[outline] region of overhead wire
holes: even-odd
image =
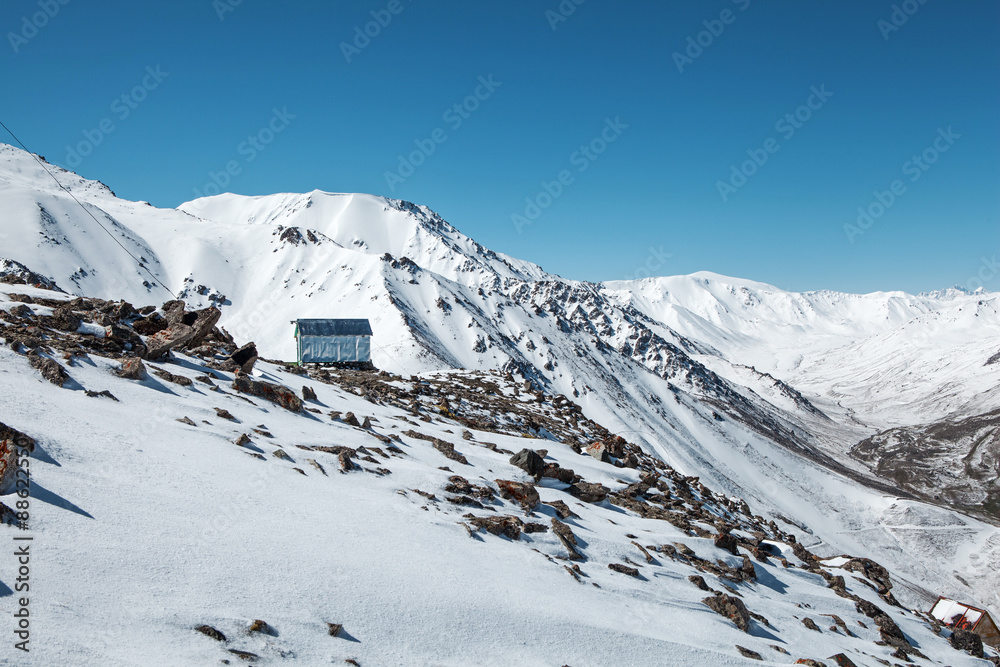
[[[177,298],[175,294],[137,257],[108,229],[98,219],[70,190],[63,186],[40,158],[28,149],[12,131],[0,119],[0,127],[7,131],[20,147],[32,157],[64,192],[72,198],[119,247],[135,261],[138,266],[142,269],[173,298]]]

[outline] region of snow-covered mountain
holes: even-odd
[[[1000,558],[1000,533],[996,526],[957,512],[930,496],[918,501],[868,459],[849,455],[855,445],[878,432],[985,413],[1000,408],[1000,364],[986,363],[1000,348],[997,295],[946,291],[934,295],[790,293],[768,285],[708,274],[600,284],[565,280],[534,265],[485,249],[424,207],[371,195],[316,193],[248,197],[228,194],[191,201],[174,210],[118,199],[107,187],[51,166],[58,180],[104,224],[114,241],[25,152],[0,144],[0,257],[45,277],[72,294],[155,304],[172,298],[156,279],[194,307],[217,305],[222,311],[221,324],[240,341],[253,340],[264,358],[291,360],[294,348],[289,320],[305,317],[366,317],[374,325],[373,357],[377,366],[405,376],[449,369],[506,372],[552,394],[569,397],[590,417],[687,475],[695,475],[726,495],[745,498],[755,514],[773,517],[818,554],[863,553],[879,560],[903,582],[896,596],[917,607],[938,592],[1000,609],[1000,586],[993,566]]]

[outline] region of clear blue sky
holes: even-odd
[[[225,190],[246,194],[313,190],[369,192],[425,203],[479,242],[570,278],[600,280],[643,274],[644,264],[663,276],[707,270],[774,283],[787,289],[927,290],[984,279],[987,289],[1000,290],[1000,173],[1000,3],[995,0],[861,0],[563,1],[564,17],[558,0],[442,1],[173,0],[168,2],[53,0],[6,0],[0,5],[2,97],[0,116],[35,153],[110,185],[119,196],[171,207],[193,198],[233,161],[236,171]],[[511,222],[565,170],[562,192],[527,226]],[[754,155],[768,160],[743,182],[731,172]],[[879,214],[878,190],[889,205],[864,228],[857,225],[859,206]],[[417,140],[425,146],[411,175],[398,158],[419,150]],[[374,38],[354,40],[374,13],[387,25],[367,25]],[[67,148],[96,142],[88,156],[75,157]],[[907,162],[926,151],[933,164]],[[602,154],[576,152],[593,141]],[[806,121],[776,122],[796,112]],[[274,120],[274,108],[295,117]]]

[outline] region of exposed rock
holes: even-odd
[[[251,443],[251,439],[248,435],[244,433],[239,436],[235,442],[236,445],[242,447],[247,445]]]
[[[509,462],[516,467],[520,468],[537,480],[541,477],[546,468],[546,465],[542,457],[536,452],[530,449],[525,448],[510,458]]]
[[[913,649],[898,626],[887,613],[872,603],[859,598],[856,603],[856,608],[859,612],[872,619],[879,629],[883,641],[898,648],[903,648],[907,650]]]
[[[272,456],[283,460],[292,461],[292,459],[283,449],[279,448],[272,452]]]
[[[702,602],[717,613],[726,617],[733,621],[738,628],[745,632],[749,632],[750,622],[750,614],[744,604],[739,598],[722,594],[704,598]]]
[[[456,461],[465,465],[470,465],[467,459],[461,454],[455,450],[454,445],[446,441],[436,438],[434,438],[432,442],[435,449],[436,449],[448,458]]]
[[[258,353],[254,343],[250,342],[238,349],[229,356],[229,360],[235,363],[243,373],[250,374],[254,365],[258,358]]]
[[[571,495],[585,502],[594,503],[598,503],[606,499],[610,491],[609,488],[598,483],[592,483],[581,481],[571,485],[567,490]]]
[[[623,564],[615,563],[611,563],[607,566],[611,569],[617,572],[631,576],[637,578],[639,577],[639,572],[637,568],[627,566]]]
[[[158,377],[166,381],[183,386],[190,386],[194,383],[191,379],[183,376],[176,375],[164,370],[154,368],[153,373]]]
[[[302,386],[302,394],[303,400],[310,401],[317,401],[317,396],[315,392],[311,387],[307,386]]]
[[[252,623],[248,631],[252,633],[257,633],[274,634],[273,629],[264,621],[259,619],[255,619]]]
[[[357,427],[360,427],[360,423],[356,417],[353,412],[348,412],[342,419],[346,424]]]
[[[746,581],[753,581],[757,579],[757,573],[754,565],[747,555],[743,555],[743,562],[739,570],[742,577]]]
[[[195,630],[211,638],[221,642],[226,642],[227,640],[226,636],[221,632],[214,628],[208,625],[202,625],[195,628]]]
[[[227,410],[222,408],[215,407],[214,409],[218,417],[234,422],[238,422],[238,419]],[[247,442],[249,439],[247,436]]]
[[[503,516],[477,517],[470,514],[465,516],[476,529],[484,529],[491,534],[499,536],[502,535],[514,540],[518,540],[524,524],[517,516]]]
[[[756,660],[763,660],[762,656],[758,653],[750,649],[737,645],[735,645],[737,649],[743,657]]]
[[[53,310],[51,318],[49,322],[52,327],[63,332],[76,332],[83,321],[67,307],[60,307]]]
[[[297,397],[294,392],[285,386],[251,379],[248,375],[239,372],[234,379],[232,386],[234,390],[262,398],[271,401],[292,412],[302,412],[302,400]]]
[[[965,651],[978,658],[984,658],[985,656],[982,638],[977,634],[971,631],[955,628],[952,632],[950,640],[951,645],[957,650]]]
[[[145,366],[141,358],[135,357],[121,359],[121,367],[114,373],[122,378],[133,380],[142,380],[146,379],[147,375]]]
[[[185,312],[185,304],[181,301],[171,301],[162,306],[169,326],[146,339],[146,359],[153,360],[161,358],[171,350],[185,346],[195,347],[207,336],[211,333],[221,316],[221,311],[213,307],[191,312]]]
[[[116,402],[121,402],[112,393],[107,390],[103,390],[98,392],[91,390],[85,390],[85,394],[89,397],[100,397],[109,398]]]
[[[821,632],[820,628],[817,625],[811,618],[807,617],[802,619],[802,624],[809,629],[817,632]]]
[[[739,554],[738,548],[739,542],[737,538],[727,531],[718,534],[714,540],[715,546],[738,556]]]
[[[564,519],[577,516],[568,506],[565,502],[558,500],[546,502],[545,504],[553,508],[556,512],[559,518]]]
[[[857,667],[856,663],[853,662],[847,655],[842,653],[839,653],[827,659],[834,661],[837,667]]]
[[[260,658],[258,655],[251,652],[235,649],[228,649],[229,652],[244,661],[253,662]]]
[[[514,481],[497,479],[496,482],[499,488],[501,496],[506,499],[519,503],[526,511],[530,511],[537,505],[540,500],[539,494],[533,485]]]
[[[703,591],[710,591],[711,589],[707,584],[703,577],[699,575],[688,575],[688,580],[698,588]]]
[[[584,557],[577,551],[577,540],[570,527],[556,518],[552,518],[550,523],[554,532],[560,540],[560,541],[569,553],[570,560],[584,560]]]
[[[370,417],[366,416],[362,422],[361,428],[367,430],[372,430],[372,422]]]
[[[35,352],[28,353],[29,364],[41,373],[42,377],[57,386],[62,387],[69,378],[65,370],[59,363],[52,359],[41,355]]]
[[[305,460],[309,463],[325,476],[328,476],[323,466],[314,459],[309,458]]]
[[[343,624],[328,623],[328,633],[330,636],[337,637],[343,629]]]
[[[0,495],[15,492],[18,466],[18,449],[26,449],[29,453],[33,451],[35,446],[35,441],[27,435],[0,422]]]
[[[610,456],[604,443],[599,441],[586,446],[585,451],[591,456],[601,462],[610,463]]]
[[[350,449],[345,449],[339,452],[338,457],[339,464],[342,472],[346,473],[354,470],[358,467],[354,463],[351,457],[352,453]]]
[[[547,463],[542,473],[542,477],[546,477],[556,479],[561,482],[568,484],[574,482],[577,478],[574,471],[571,469],[563,468],[555,463]]]
[[[177,421],[184,424],[197,427],[197,425],[194,421],[189,418],[190,417],[185,416],[185,417],[177,419],[175,420]]]

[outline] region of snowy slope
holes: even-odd
[[[39,378],[23,354],[0,347],[0,392],[4,422],[36,438],[29,527],[17,535],[31,537],[31,653],[0,652],[0,665],[197,665],[241,662],[230,650],[253,653],[253,664],[454,665],[733,665],[788,664],[799,658],[823,659],[844,652],[859,666],[894,659],[872,620],[849,597],[838,596],[818,570],[808,572],[787,543],[775,542],[771,557],[747,562],[714,545],[712,524],[699,524],[705,536],[607,503],[580,502],[550,478],[538,487],[543,503],[565,502],[577,516],[566,518],[583,559],[567,561],[567,549],[550,530],[508,538],[469,528],[470,516],[508,515],[549,526],[555,516],[555,504],[541,504],[530,515],[497,495],[480,508],[448,502],[455,473],[495,494],[498,479],[529,481],[502,450],[546,447],[547,461],[572,468],[585,479],[618,490],[641,479],[638,472],[576,453],[563,442],[471,428],[433,410],[434,398],[412,411],[260,361],[255,378],[316,391],[311,412],[293,413],[256,397],[246,401],[231,390],[232,375],[207,368],[203,359],[185,354],[148,366],[192,381],[187,387],[152,376],[138,382],[113,376],[117,362],[97,355],[79,356],[65,367],[73,381],[59,389]],[[886,602],[839,558],[826,574],[845,577],[846,593],[884,610],[925,658],[920,664],[985,665],[955,650],[920,617]],[[425,374],[423,382],[394,377],[379,380],[410,391],[457,390],[461,382],[490,382],[513,401],[556,415],[554,397],[521,396],[500,374]],[[677,476],[664,475],[669,494],[740,526],[750,520],[732,500]],[[756,617],[744,633],[701,601],[710,595],[687,578],[701,574],[708,588],[735,593]],[[8,614],[14,607],[10,558],[0,563],[0,607]],[[755,579],[738,582],[709,573],[716,560],[729,567],[751,566]],[[329,446],[351,447],[361,468],[342,474]],[[468,463],[449,459],[413,432],[451,442]],[[25,314],[13,315],[12,288],[0,289],[0,309],[15,326]],[[373,418],[370,431],[327,415],[331,411]],[[226,635],[225,643],[194,631],[204,623]],[[59,296],[19,285],[16,292],[39,299]],[[609,563],[637,569],[637,578],[609,569]],[[670,554],[682,544],[703,560]],[[250,633],[254,619],[266,621],[270,632]],[[737,646],[759,653],[764,662],[742,656]],[[327,623],[343,624],[339,637],[330,636]],[[115,396],[88,398],[83,388]],[[52,308],[30,303],[37,316]],[[251,436],[242,446],[233,443],[243,433]]]
[[[973,406],[992,410],[998,364],[982,369],[989,350],[1000,350],[992,306],[970,316],[973,299],[992,305],[992,297],[816,294],[795,295],[760,284],[708,275],[602,285],[563,280],[536,267],[486,250],[423,207],[380,197],[323,193],[253,197],[220,194],[169,210],[117,199],[106,187],[57,170],[57,175],[158,278],[193,305],[220,305],[223,325],[240,340],[254,340],[265,358],[290,359],[294,355],[289,320],[301,317],[368,317],[374,327],[373,358],[377,366],[403,375],[449,368],[505,371],[577,402],[589,417],[646,448],[685,474],[701,476],[712,488],[747,499],[755,513],[786,517],[785,527],[825,554],[866,551],[915,587],[907,600],[916,606],[930,590],[1000,607],[1000,585],[991,566],[1000,554],[998,529],[953,512],[910,500],[870,477],[864,464],[845,456],[850,447],[878,430],[913,417]],[[1,255],[48,276],[68,292],[154,304],[170,298],[63,193],[26,153],[0,144],[0,205],[7,214]],[[923,335],[927,342],[917,356],[909,347]]]

